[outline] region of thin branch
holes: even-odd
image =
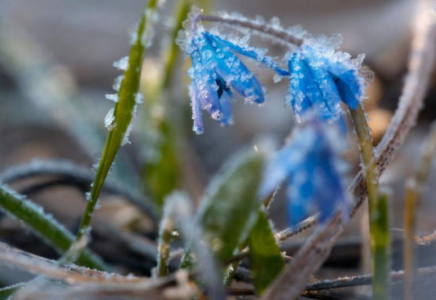
[[[415,123],[418,113],[421,109],[433,66],[435,61],[436,43],[434,10],[429,7],[428,1],[423,1],[423,6],[417,15],[414,36],[412,44],[412,51],[409,62],[409,71],[397,111],[392,122],[379,147],[377,160],[380,173],[386,168],[404,141],[407,134]],[[298,296],[307,281],[308,277],[319,268],[339,236],[343,228],[341,213],[337,213],[314,239],[309,240],[297,254],[294,262],[282,273],[265,293],[262,299],[292,299]],[[353,186],[358,199],[353,211],[354,213],[366,197],[366,186],[361,172]]]
[[[267,35],[287,46],[296,46],[300,45],[303,41],[303,39],[299,37],[278,25],[269,24],[263,21],[251,20],[243,17],[237,16],[230,16],[226,15],[222,16],[214,15],[199,15],[198,20],[209,22],[221,23],[222,24],[237,27],[249,28],[259,34],[263,35]]]

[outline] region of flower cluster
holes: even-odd
[[[345,192],[341,174],[345,164],[340,158],[339,153],[343,148],[343,144],[339,143],[340,139],[336,126],[325,126],[325,122],[319,119],[316,114],[312,113],[305,117],[304,125],[296,131],[290,142],[279,151],[269,160],[264,173],[264,177],[259,192],[259,197],[264,198],[273,192],[283,181],[287,181],[288,217],[291,224],[296,225],[305,218],[317,212],[320,212],[320,222],[326,221],[334,212],[338,208],[344,211],[347,209],[348,198]]]
[[[260,196],[265,197],[274,191],[281,182],[287,180],[288,184],[287,193],[291,223],[295,224],[316,211],[320,212],[320,220],[325,221],[339,207],[345,209],[347,202],[339,169],[340,161],[335,145],[340,138],[332,143],[332,132],[339,128],[338,123],[344,127],[342,103],[352,110],[357,109],[364,96],[365,80],[361,70],[361,66],[364,56],[360,55],[353,60],[349,54],[337,50],[343,41],[339,33],[329,38],[323,36],[314,38],[304,33],[300,43],[291,47],[292,51],[285,55],[288,71],[281,68],[269,57],[265,56],[265,52],[248,46],[246,42],[222,36],[215,29],[213,34],[205,30],[198,22],[198,14],[193,14],[191,26],[185,30],[185,35],[182,46],[192,62],[192,67],[188,73],[192,79],[190,91],[195,133],[203,133],[202,111],[205,110],[222,125],[230,125],[232,121],[231,103],[234,91],[245,98],[246,102],[260,104],[264,102],[264,94],[262,86],[254,75],[235,54],[238,54],[261,63],[276,72],[278,77],[284,77],[290,79],[285,102],[291,106],[298,122],[302,124],[295,133],[292,142],[276,154],[268,164],[260,191]]]

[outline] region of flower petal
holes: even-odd
[[[250,47],[244,47],[223,39],[218,36],[209,33],[205,33],[211,40],[221,44],[221,46],[227,47],[231,50],[237,53],[253,59],[263,64],[267,67],[275,71],[282,76],[288,76],[289,72],[285,70],[280,68],[271,58],[260,53]]]

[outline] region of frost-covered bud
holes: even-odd
[[[338,209],[342,210],[345,216],[349,201],[341,174],[345,166],[344,162],[340,160],[339,152],[344,145],[338,145],[339,141],[338,131],[335,124],[327,124],[322,120],[318,118],[318,114],[312,113],[305,117],[303,126],[295,132],[290,143],[277,152],[269,161],[265,169],[264,176],[259,192],[259,197],[264,198],[273,192],[283,181],[287,182],[287,195],[288,217],[292,227],[311,215],[319,212],[320,222],[325,222]],[[311,118],[306,121],[307,117]]]
[[[245,98],[246,102],[260,104],[264,102],[264,95],[262,86],[254,75],[235,54],[236,53],[255,60],[267,66],[283,76],[290,74],[285,70],[279,68],[272,59],[264,55],[264,51],[250,47],[246,43],[246,39],[238,40],[231,40],[226,37],[208,32],[199,24],[195,24],[185,31],[185,38],[178,41],[180,45],[192,61],[192,67],[187,74],[193,79],[189,87],[192,107],[194,124],[193,128],[196,133],[203,133],[202,111],[206,110],[211,116],[221,124],[225,126],[232,124],[232,117],[231,102],[233,98],[232,89]]]
[[[310,38],[306,39],[296,52],[288,53],[288,63],[290,74],[290,82],[288,90],[287,101],[292,107],[298,119],[309,107],[316,107],[319,111],[325,120],[336,120],[342,117],[341,100],[351,109],[356,109],[364,96],[365,80],[360,71],[361,66],[364,56],[360,54],[356,59],[352,59],[349,54],[336,50],[342,42],[342,37],[339,35],[334,35],[330,38],[324,37]]]

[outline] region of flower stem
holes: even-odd
[[[380,193],[377,203],[376,211],[372,212],[377,216],[371,216],[370,226],[372,226],[371,235],[372,241],[371,250],[372,254],[373,278],[373,299],[378,300],[385,300],[389,299],[389,285],[390,269],[391,265],[390,260],[390,255],[391,241],[389,227],[389,198],[387,193]]]
[[[422,195],[422,191],[431,169],[432,162],[436,151],[436,123],[433,123],[430,133],[424,146],[420,162],[417,168],[409,178],[406,185],[406,195],[404,213],[404,242],[403,246],[404,260],[404,299],[408,300],[412,298],[412,279],[414,271],[414,237],[416,233],[416,215],[420,205],[420,200]]]
[[[379,173],[375,157],[370,130],[367,124],[365,114],[361,105],[356,110],[350,110],[355,126],[359,142],[368,197],[370,224],[371,248],[372,270],[373,277],[381,280],[385,276],[388,261],[385,260],[388,255],[389,234],[384,234],[384,226],[386,226],[388,210],[381,201],[383,197],[378,198],[378,185]],[[385,291],[376,280],[373,289],[373,295],[374,299],[386,299]]]
[[[299,46],[303,41],[303,39],[291,34],[283,28],[275,26],[271,24],[266,23],[239,17],[222,16],[212,15],[199,15],[197,20],[208,22],[222,23],[227,25],[248,28],[254,31],[263,35],[267,35],[275,39],[283,44],[288,45]]]

